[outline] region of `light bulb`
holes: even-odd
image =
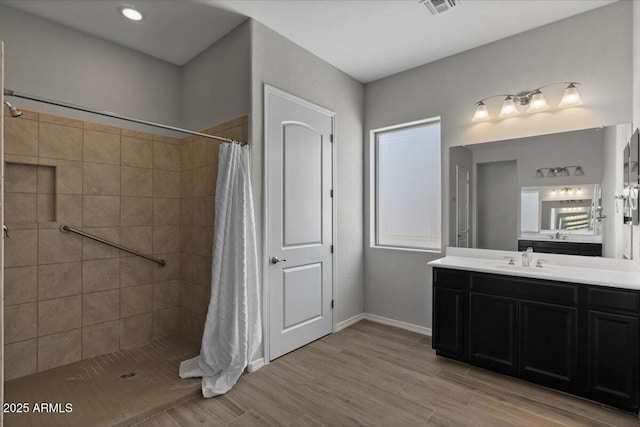
[[[575,84],[571,83],[565,90],[560,103],[558,107],[565,108],[582,105],[583,102]]]
[[[488,110],[484,102],[480,101],[477,105],[472,120],[474,122],[480,122],[490,120],[490,116],[489,115]]]
[[[532,94],[529,106],[526,113],[534,113],[544,111],[549,109],[547,102],[543,94],[539,90],[535,90]]]
[[[515,116],[519,114],[519,112],[515,103],[512,96],[507,96],[504,101],[503,104],[501,111],[499,115],[500,118],[505,118]]]

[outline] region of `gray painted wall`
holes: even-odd
[[[190,129],[199,130],[249,112],[251,103],[251,23],[247,20],[214,44],[183,66],[181,72],[181,101],[182,125]]]
[[[362,142],[363,102],[363,85],[357,81],[257,21],[252,21],[252,104],[250,130],[251,134],[253,163],[252,176],[256,199],[257,218],[262,218],[263,200],[258,196],[263,194],[262,180],[263,174],[263,85],[268,84],[336,112],[336,147],[337,183],[334,188],[337,205],[337,239],[335,243],[337,284],[335,315],[338,323],[363,312],[363,146]],[[258,235],[262,236],[262,224],[259,220]]]
[[[633,129],[640,127],[640,1],[636,0],[633,3],[633,9],[632,13],[633,19],[633,106]],[[633,257],[640,265],[640,226],[633,226]]]
[[[519,197],[518,172],[518,165],[516,160],[484,163],[477,165],[476,183],[477,187],[476,195],[477,217],[477,248],[500,250],[517,250],[517,231]]]
[[[0,40],[5,41],[5,84],[7,88],[26,93],[126,115],[180,127],[180,68],[174,65],[20,11],[0,3]],[[143,127],[74,111],[11,98],[13,103],[24,108],[134,129],[150,130]]]
[[[631,121],[632,43],[632,2],[618,2],[608,6],[461,53],[366,85],[365,90],[365,132],[378,128],[435,116],[442,116],[442,145],[443,200],[450,199],[448,182],[449,166],[448,151],[450,146],[498,140],[623,123]],[[368,231],[365,235],[365,312],[431,328],[431,272],[426,263],[443,255],[436,253],[423,253],[371,248]],[[533,86],[569,79],[583,83],[580,89],[586,105],[582,107],[477,124],[471,122],[475,101],[489,95],[508,92],[518,92]],[[369,148],[365,152],[365,230],[369,230]],[[449,203],[443,203],[443,243],[448,245]],[[549,103],[558,102],[564,88],[560,87],[546,92]],[[498,104],[488,106],[493,113],[499,108]]]

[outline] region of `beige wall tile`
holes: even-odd
[[[180,213],[181,221],[181,225],[193,225],[193,197],[183,198],[181,200],[181,215]]]
[[[25,230],[9,229],[10,238],[4,240],[5,244],[5,267],[14,267],[34,265],[38,263],[38,230]]]
[[[119,317],[120,290],[109,290],[111,291],[96,292],[83,295],[83,300],[82,319],[83,326],[87,326],[102,323],[109,321],[117,320]]]
[[[38,335],[42,336],[74,329],[81,327],[81,295],[76,296],[40,301],[38,305]]]
[[[120,218],[120,197],[114,196],[83,196],[83,225],[89,227],[104,227],[119,226]]]
[[[78,161],[72,161],[49,159],[44,159],[40,158],[40,163],[44,165],[55,166],[56,170],[56,182],[57,194],[82,194],[82,187],[83,171],[82,162]]]
[[[31,303],[9,306],[4,308],[5,338],[5,344],[37,337],[37,303]]]
[[[55,194],[55,183],[56,179],[55,175],[56,169],[54,166],[47,166],[39,165],[37,168],[37,173],[38,181],[37,192],[41,194]]]
[[[114,258],[118,258],[120,255],[120,250],[109,246],[103,243],[87,238],[83,238],[83,260],[93,260]],[[89,228],[85,227],[83,231],[114,243],[120,243],[120,227],[111,227]]]
[[[199,197],[193,197],[193,215],[192,224],[199,226],[211,226],[214,224],[215,208],[214,196],[201,196]]]
[[[13,379],[32,374],[37,372],[37,339],[30,340],[4,345],[4,381],[8,381]]]
[[[137,286],[122,288],[120,291],[120,317],[122,318],[145,313],[152,311],[152,285],[148,284],[148,285]]]
[[[57,125],[40,121],[39,125],[39,156],[52,159],[77,160],[82,161],[82,130],[74,127]]]
[[[27,110],[23,108],[20,108],[23,114],[20,118],[20,120],[33,120],[37,121],[38,119],[39,114],[36,112],[31,110]],[[10,116],[10,112],[8,108],[4,106],[3,107],[4,114],[5,118]]]
[[[152,225],[153,213],[152,207],[153,205],[153,198],[131,197],[121,197],[121,226],[147,226]]]
[[[135,168],[122,166],[121,171],[121,195],[126,196],[151,197],[153,193],[153,180],[152,176],[153,172],[152,169]]]
[[[118,258],[113,259],[95,260],[87,261],[83,261],[83,293],[99,291],[117,288],[119,287],[120,263]]]
[[[192,169],[181,172],[180,176],[181,188],[181,197],[189,197],[193,195],[193,170]]]
[[[153,197],[163,197],[180,198],[180,172],[157,170],[153,170]]]
[[[82,331],[82,358],[85,359],[99,355],[115,351],[119,349],[120,332],[119,321],[113,321],[84,327]]]
[[[78,261],[81,260],[81,250],[82,242],[80,236],[69,232],[64,233],[56,229],[38,230],[38,264],[47,264]]]
[[[209,286],[211,281],[211,257],[200,256],[198,255],[192,255],[193,269],[193,278],[192,276],[193,283],[198,284],[204,286]]]
[[[55,209],[56,199],[55,195],[51,194],[37,194],[37,221],[40,223],[44,223],[51,222],[55,221]]]
[[[21,193],[37,193],[37,172],[38,166],[28,164],[6,163],[5,170],[5,179],[4,183],[5,187],[4,189],[6,193],[18,192]]]
[[[120,323],[121,329],[121,348],[128,348],[143,345],[151,341],[152,335],[152,313],[148,313],[121,319]]]
[[[16,223],[33,222],[37,221],[37,194],[23,193],[5,193],[5,223]]]
[[[181,248],[181,252],[191,254],[193,251],[193,231],[192,231],[194,227],[190,226],[181,226],[180,228]]]
[[[215,191],[211,186],[211,179],[208,174],[210,173],[209,168],[205,166],[206,167],[200,167],[193,170],[193,196],[203,196],[211,194]]]
[[[154,340],[177,334],[179,315],[179,307],[175,307],[169,309],[153,312],[153,338]]]
[[[77,329],[71,331],[63,332],[38,338],[38,371],[42,371],[71,363],[81,359],[81,330]]]
[[[217,165],[219,156],[219,149],[222,142],[216,141],[211,141],[208,145],[208,164],[213,165]],[[243,140],[242,136],[240,131],[240,134],[233,136],[225,136],[225,137],[236,140],[241,141]]]
[[[213,238],[213,227],[203,227],[197,226],[192,230],[193,236],[193,253],[198,255],[207,256],[212,256]]]
[[[121,134],[128,137],[142,139],[149,140],[153,140],[153,136],[152,134],[140,131],[122,128],[121,130]]]
[[[83,143],[83,158],[85,162],[103,163],[116,165],[120,165],[121,152],[120,145],[120,135],[112,133],[98,132],[85,129]]]
[[[179,252],[180,248],[180,226],[155,226],[153,229],[153,253],[166,253]]]
[[[25,120],[21,118],[19,119],[9,119],[4,121],[5,128],[4,141],[4,149],[6,154],[12,154],[28,156],[38,156],[38,122],[33,120]]]
[[[83,193],[93,195],[120,195],[120,167],[115,165],[111,165],[85,162],[83,166]]]
[[[178,279],[173,281],[154,283],[153,286],[153,310],[159,310],[180,305],[180,288]]]
[[[153,272],[154,264],[144,259],[137,257],[128,257],[124,258],[121,258],[120,263],[121,267],[121,287],[125,287],[151,283],[153,279]]]
[[[123,134],[121,141],[122,165],[129,166],[147,168],[153,168],[153,142],[148,140],[138,138],[134,138],[126,136]]]
[[[180,144],[181,140],[179,139],[161,135],[155,134],[153,134],[153,140],[156,141],[173,144]]]
[[[166,261],[166,265],[162,267],[156,264],[152,266],[153,272],[153,282],[161,282],[173,280],[176,280],[180,278],[180,255],[177,251],[176,253],[156,254],[155,256]]]
[[[63,223],[76,227],[82,227],[82,196],[79,195],[56,194],[56,222]]]
[[[151,226],[143,226],[141,227],[127,227],[122,229],[121,244],[126,247],[147,254],[153,253],[153,231]],[[128,256],[128,254],[123,254],[123,256]]]
[[[153,198],[153,225],[180,225],[180,198]]]
[[[121,128],[116,127],[97,123],[87,122],[83,122],[83,128],[87,131],[93,131],[105,133],[109,133],[117,135],[121,135]]]
[[[201,137],[197,137],[193,142],[193,147],[192,152],[193,156],[192,161],[192,167],[196,168],[207,165],[208,159],[208,145],[211,143],[206,139]]]
[[[79,128],[83,128],[83,122],[80,120],[67,117],[60,116],[43,113],[39,113],[39,121],[43,122],[65,126],[69,126]]]
[[[194,265],[194,259],[195,255],[190,254],[186,253],[181,253],[181,264],[180,268],[181,276],[181,280],[187,281],[189,282],[193,281],[194,271],[195,270]]]
[[[82,290],[82,267],[81,262],[74,262],[70,263],[64,263],[44,265],[40,265],[37,270],[38,276],[38,299],[41,300],[64,297],[74,295],[79,295]]]
[[[185,139],[182,144],[181,149],[181,170],[188,170],[193,168],[193,142]]]
[[[177,144],[155,141],[153,148],[153,161],[154,159],[153,168],[158,169],[177,171],[180,171],[181,167],[181,146]]]
[[[6,268],[4,271],[4,306],[33,302],[37,300],[37,291],[38,287],[37,276],[37,266],[30,266],[28,267],[22,267]]]

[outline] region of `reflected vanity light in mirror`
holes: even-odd
[[[584,171],[582,166],[558,166],[554,167],[543,167],[536,170],[535,178],[544,178],[545,176],[543,172],[544,170],[548,170],[546,177],[566,177],[571,176],[570,168],[574,168],[573,175],[576,176],[584,176]]]

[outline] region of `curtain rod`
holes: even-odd
[[[4,89],[4,96],[10,96],[62,107],[112,118],[164,129],[218,140],[230,143],[236,143],[242,145],[248,145],[248,143],[234,140],[229,138],[222,137],[189,130],[144,120],[129,117],[106,111],[102,111],[67,103],[18,92],[8,89]]]

